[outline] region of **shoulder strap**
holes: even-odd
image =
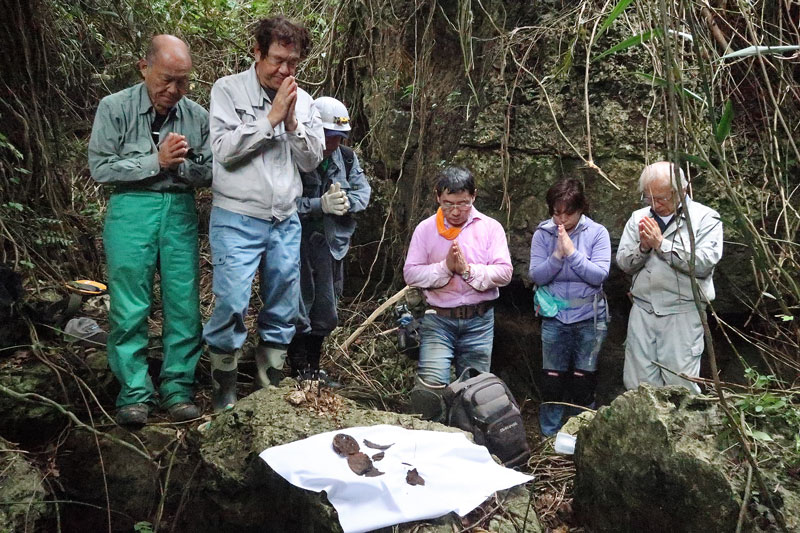
[[[340,145],[339,148],[341,151],[343,158],[345,167],[346,175],[349,178],[350,173],[352,169],[354,162],[354,151],[350,148],[346,146]]]

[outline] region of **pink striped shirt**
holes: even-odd
[[[423,288],[429,305],[447,308],[475,304],[496,299],[499,295],[498,287],[505,286],[510,282],[513,271],[505,233],[499,222],[481,213],[473,207],[459,235],[456,239],[470,267],[470,279],[465,281],[446,267],[446,258],[453,241],[445,239],[437,231],[435,215],[423,220],[416,228],[412,237],[403,271],[407,285]]]

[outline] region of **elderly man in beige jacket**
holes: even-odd
[[[677,375],[698,376],[704,344],[702,323],[692,294],[690,272],[692,246],[687,219],[691,222],[695,247],[694,269],[704,313],[706,304],[714,299],[713,272],[723,253],[723,227],[718,212],[693,200],[686,194],[687,182],[682,170],[667,162],[657,162],[646,167],[640,176],[639,187],[645,207],[633,212],[625,227],[619,246],[616,259],[620,269],[633,276],[631,292],[634,301],[629,320],[625,352],[624,383],[628,389],[636,388],[641,382],[659,386],[677,384],[699,393],[699,387]]]

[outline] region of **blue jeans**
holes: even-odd
[[[468,319],[459,319],[444,317],[428,312],[422,320],[420,330],[420,353],[418,371],[419,378],[432,385],[450,383],[451,363],[455,363],[456,375],[460,376],[467,367],[472,367],[482,372],[489,372],[490,368],[493,339],[494,311],[491,309],[482,316],[478,316]]]
[[[543,318],[541,327],[544,379],[553,379],[547,376],[548,371],[554,371],[560,375],[549,387],[545,384],[542,389],[549,390],[559,400],[563,397],[568,379],[566,375],[569,370],[577,371],[582,375],[590,375],[593,383],[599,353],[607,334],[607,325],[603,317],[599,317],[595,326],[594,318],[570,324],[565,324],[554,318]],[[542,434],[549,436],[557,432],[562,426],[561,420],[566,408],[562,405],[543,403],[540,407],[539,418]],[[543,400],[555,401],[552,397]]]
[[[205,342],[219,352],[230,353],[242,347],[248,335],[244,320],[249,306],[253,281],[256,271],[260,269],[260,295],[263,305],[258,315],[257,326],[260,340],[274,344],[288,345],[295,332],[294,320],[297,315],[300,295],[299,276],[299,250],[302,226],[296,213],[283,221],[265,220],[235,213],[215,206],[211,213],[209,236],[213,266],[212,290],[215,296],[215,307],[202,332]]]

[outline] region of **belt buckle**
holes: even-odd
[[[454,308],[454,310],[455,318],[460,319],[466,319],[467,317],[467,310],[468,310],[466,306],[461,306]]]

